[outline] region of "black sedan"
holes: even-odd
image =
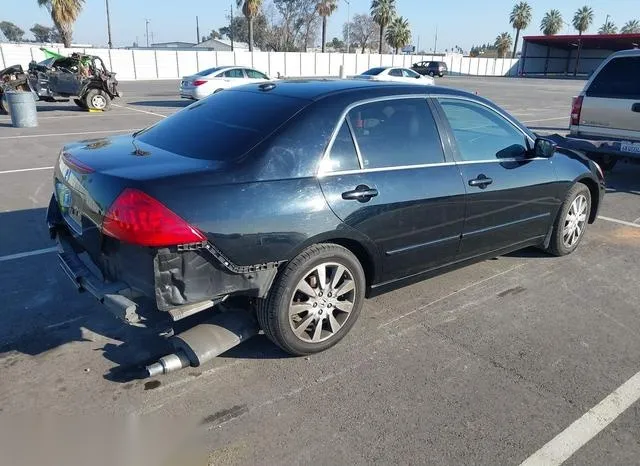
[[[422,75],[427,76],[435,77],[436,76],[442,77],[448,73],[448,68],[446,62],[436,61],[426,61],[413,64],[412,69]]]
[[[536,136],[514,118],[485,99],[458,90],[355,80],[302,80],[250,85],[217,93],[136,134],[66,145],[55,167],[55,186],[48,213],[50,231],[60,244],[62,266],[78,287],[89,291],[128,321],[136,320],[136,302],[152,301],[155,311],[179,319],[233,297],[254,311],[265,334],[285,351],[298,355],[321,351],[337,343],[353,327],[367,297],[455,268],[534,245],[558,257],[575,251],[589,223],[595,222],[603,198],[604,180],[597,164]]]

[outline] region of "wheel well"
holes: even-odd
[[[326,241],[325,242],[339,245],[345,247],[354,254],[362,266],[365,274],[366,284],[368,288],[373,283],[375,272],[373,259],[365,248],[358,242],[354,240],[341,238],[342,239],[334,239]]]
[[[591,207],[589,219],[589,223],[593,223],[595,221],[598,210],[600,200],[599,195],[599,190],[596,182],[591,179],[587,178],[584,178],[577,181],[583,184],[589,189],[591,196]]]

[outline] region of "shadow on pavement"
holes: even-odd
[[[177,108],[183,108],[195,102],[191,100],[186,100],[165,100],[147,101],[143,101],[129,102],[128,105],[131,106],[160,107]]]

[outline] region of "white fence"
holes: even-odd
[[[251,52],[179,51],[163,49],[149,50],[97,49],[64,49],[51,49],[65,55],[78,51],[100,56],[108,68],[117,73],[118,80],[176,79],[214,66],[231,65],[249,66],[264,72],[273,77],[281,76],[286,77],[337,76],[342,65],[347,75],[359,74],[372,67],[389,65],[409,67],[415,62],[434,60],[446,61],[451,75],[494,76],[516,76],[518,72],[519,59],[472,58],[459,56],[406,55],[356,54],[335,53]],[[15,64],[21,64],[25,69],[31,60],[40,61],[44,59],[44,53],[36,47],[25,44],[0,44],[0,70]]]

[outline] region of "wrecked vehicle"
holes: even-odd
[[[115,77],[115,73],[108,71],[104,63],[100,57],[78,53],[73,53],[69,58],[44,49],[47,58],[40,63],[32,62],[26,72],[21,65],[15,65],[0,71],[0,112],[8,113],[8,107],[5,93],[9,91],[31,91],[37,100],[49,102],[66,101],[70,98],[74,98],[74,102],[81,108],[93,110],[109,110],[113,99],[121,95],[117,89],[118,82]]]

